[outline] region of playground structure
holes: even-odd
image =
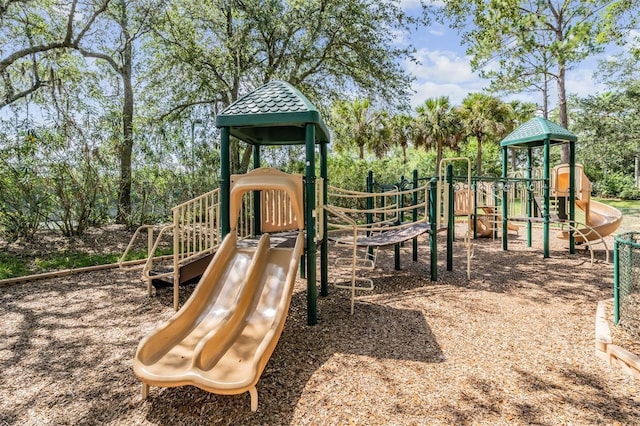
[[[509,220],[525,223],[527,228],[527,246],[531,246],[531,231],[533,223],[541,223],[543,230],[543,257],[549,258],[550,224],[557,224],[561,231],[561,236],[569,241],[569,252],[574,255],[576,241],[586,243],[592,255],[591,242],[598,241],[604,243],[608,258],[608,248],[602,237],[618,228],[622,215],[615,209],[608,208],[602,209],[603,204],[590,200],[590,185],[581,167],[575,164],[575,149],[576,135],[552,122],[541,117],[537,117],[520,126],[501,141],[502,161],[502,176],[499,183],[502,191],[501,216],[503,229],[506,229]],[[527,149],[527,169],[525,178],[508,178],[508,168],[507,153],[509,149]],[[550,157],[551,146],[569,144],[569,164],[557,166],[554,170],[555,176],[553,182],[551,178]],[[509,211],[508,194],[511,188],[518,185],[524,189],[517,198],[525,214],[510,216]],[[542,178],[534,178],[532,155],[535,147],[543,147]],[[576,220],[576,209],[583,209],[587,223],[582,223]],[[508,249],[507,233],[502,232],[503,251]],[[535,191],[542,186],[542,197],[537,197]],[[558,210],[552,211],[551,206],[553,199]]]
[[[437,236],[440,230],[447,233],[447,270],[451,270],[456,215],[463,211],[469,224],[465,237],[468,277],[473,253],[472,234],[477,237],[479,224],[494,237],[502,230],[503,249],[507,250],[506,235],[509,230],[520,230],[508,221],[521,220],[527,222],[529,246],[531,242],[531,224],[540,220],[535,215],[535,189],[542,187],[541,209],[545,254],[548,258],[548,228],[551,221],[548,158],[549,136],[545,141],[545,172],[543,178],[534,180],[530,166],[527,178],[507,178],[503,164],[503,178],[495,178],[488,187],[482,178],[471,177],[469,160],[464,182],[456,182],[451,163],[462,159],[444,159],[438,175],[420,187],[416,171],[410,185],[387,186],[376,194],[368,178],[367,192],[348,191],[327,185],[327,157],[328,131],[315,107],[293,87],[283,82],[272,82],[243,97],[217,116],[216,122],[221,131],[221,175],[220,188],[173,208],[174,223],[162,229],[153,245],[152,228],[148,228],[149,260],[143,269],[151,293],[153,254],[163,233],[172,232],[174,244],[173,271],[156,274],[156,278],[172,277],[175,310],[179,308],[179,285],[201,274],[197,287],[182,309],[140,342],[134,364],[134,371],[143,383],[143,397],[148,395],[150,385],[171,386],[194,385],[210,392],[225,394],[251,393],[251,410],[257,410],[257,383],[278,341],[287,315],[299,260],[301,273],[307,277],[307,323],[314,326],[317,321],[316,253],[320,245],[320,295],[328,295],[328,241],[351,245],[351,255],[336,261],[350,268],[350,275],[333,285],[350,290],[352,315],[357,291],[373,289],[373,280],[357,276],[357,270],[374,268],[377,248],[393,245],[398,270],[400,246],[409,240],[413,242],[413,261],[417,260],[417,237],[428,233],[430,251],[431,281],[437,280]],[[576,233],[588,244],[591,234],[584,232],[575,220],[575,207],[583,208],[595,235],[602,236],[597,230],[613,232],[615,220],[601,220],[607,215],[585,193],[575,196],[575,164],[570,164],[567,174],[561,166],[555,174],[553,195],[567,198],[570,207],[566,233],[572,251]],[[260,146],[305,144],[305,175],[290,175],[271,169],[261,168]],[[253,171],[243,175],[230,175],[229,144],[232,135],[253,146]],[[315,147],[320,146],[320,179],[316,177]],[[510,200],[518,200],[526,215],[517,216]],[[366,208],[344,207],[344,200],[355,200]],[[526,192],[518,194],[516,189],[518,181]],[[580,189],[588,191],[588,179]]]
[[[150,293],[154,254],[163,233],[173,233],[174,249],[173,271],[160,273],[161,278],[172,277],[175,309],[179,307],[179,285],[192,277],[199,268],[202,275],[195,290],[183,307],[170,320],[153,331],[140,342],[134,361],[134,372],[143,383],[143,397],[147,396],[151,385],[167,387],[193,385],[214,393],[229,394],[250,393],[252,411],[257,409],[257,382],[278,340],[287,314],[299,259],[303,259],[300,270],[307,277],[307,323],[314,326],[317,321],[316,246],[321,246],[321,295],[328,295],[327,214],[331,212],[345,218],[345,211],[327,203],[326,165],[328,132],[315,107],[293,87],[283,82],[271,82],[239,100],[217,116],[216,122],[221,131],[221,188],[173,208],[174,223],[160,230],[157,240],[152,244],[153,228],[148,227],[149,260],[143,269]],[[426,232],[430,232],[432,280],[437,279],[437,261],[435,212],[426,212],[427,198],[431,209],[435,208],[436,182],[432,180],[421,204],[402,208],[391,206],[391,210],[368,209],[366,215],[383,215],[384,228],[367,227],[365,240],[358,238],[359,226],[350,218],[348,226],[354,230],[352,244],[376,247],[400,243]],[[306,156],[305,176],[291,175],[260,167],[260,145],[304,144]],[[253,145],[254,170],[244,175],[229,175],[229,142],[231,135]],[[413,211],[414,221],[410,223],[397,222],[407,209]],[[320,179],[316,178],[315,146],[320,145]],[[416,187],[411,192],[414,201],[425,188]],[[376,237],[369,235],[377,229],[383,233]],[[142,227],[134,238],[146,229]],[[350,288],[355,292],[353,280]]]

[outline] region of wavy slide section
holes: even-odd
[[[597,201],[593,200],[586,202],[576,201],[576,207],[584,211],[587,218],[586,224],[589,228],[579,229],[586,237],[585,239],[579,234],[574,234],[575,242],[593,241],[609,235],[616,231],[621,224],[623,216],[620,210]],[[568,239],[568,233],[563,232],[563,237]],[[590,232],[594,230],[597,232]]]
[[[251,409],[255,412],[258,403],[256,385],[280,337],[289,307],[299,261],[304,247],[304,237],[301,231],[293,248],[271,248],[269,234],[262,235],[257,248],[241,248],[237,246],[237,237],[233,232],[227,236],[192,295],[181,310],[143,339],[138,346],[134,362],[134,372],[143,383],[143,397],[147,394],[149,385],[168,387],[192,385],[213,393],[224,394],[238,394],[249,391],[251,396]]]
[[[575,167],[576,175],[576,198],[575,203],[576,207],[584,212],[586,228],[578,229],[584,236],[577,233],[574,234],[575,242],[581,242],[598,240],[602,237],[608,236],[617,230],[621,223],[623,217],[622,212],[615,208],[591,199],[591,191],[592,185],[585,173],[582,165],[576,163]],[[569,192],[569,165],[562,164],[555,167],[553,171],[553,189],[556,195],[568,196]],[[559,237],[563,239],[568,239],[569,233],[565,231],[560,233]]]

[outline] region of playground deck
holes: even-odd
[[[471,280],[467,280],[461,241],[456,242],[453,272],[445,272],[442,260],[438,283],[429,282],[426,238],[420,236],[422,259],[414,264],[408,248],[402,250],[403,271],[393,271],[393,249],[381,251],[376,269],[365,274],[375,280],[376,290],[358,297],[355,315],[349,315],[349,292],[331,289],[328,297],[319,299],[319,326],[306,326],[306,282],[297,279],[290,312],[281,338],[259,384],[260,408],[255,414],[247,410],[249,395],[219,396],[190,387],[153,389],[146,403],[140,400],[140,385],[132,370],[134,350],[143,336],[174,313],[171,289],[159,290],[157,297],[149,298],[138,271],[110,270],[2,287],[0,355],[4,375],[0,378],[0,424],[257,424],[533,424],[640,424],[640,383],[618,369],[612,369],[594,353],[594,321],[598,302],[611,298],[612,266],[601,262],[592,267],[586,252],[567,257],[563,241],[553,238],[551,258],[543,260],[539,247],[527,249],[522,237],[512,235],[509,252],[502,252],[499,241],[477,240]],[[181,291],[183,301],[194,286]]]

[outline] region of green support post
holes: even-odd
[[[533,216],[534,191],[533,182],[533,171],[532,152],[532,148],[527,148],[527,175],[528,181],[527,192],[526,209],[527,217],[530,218]],[[532,224],[530,220],[527,223],[527,247],[532,247]]]
[[[618,239],[619,238],[615,237],[614,242],[613,256],[614,272],[613,271],[614,278],[614,284],[613,288],[614,292],[614,323],[617,324],[619,323],[620,315],[619,309],[620,301],[619,293],[620,289],[619,274],[619,244]]]
[[[502,205],[501,203],[502,211],[502,249],[506,252],[508,249],[508,243],[507,220],[507,179],[508,157],[507,147],[502,147]],[[496,229],[498,227],[494,225]]]
[[[404,195],[395,195],[395,204],[401,209],[399,217],[396,220],[395,225],[399,225],[403,222],[404,218],[403,203],[404,199]],[[394,245],[394,270],[401,270],[400,259],[400,250],[402,244],[398,243]],[[404,180],[404,176],[401,176],[399,188],[398,189],[402,192],[402,183]]]
[[[435,178],[430,181],[429,196],[429,214],[430,230],[429,234],[430,246],[430,277],[431,281],[437,281],[438,276],[437,261],[437,179]]]
[[[550,171],[549,173],[550,165],[550,141],[548,137],[544,141],[543,162],[543,258],[550,258],[549,238],[550,218],[549,212],[550,208]]]
[[[418,193],[416,190],[418,187],[418,171],[414,169],[413,174],[413,188],[414,190],[412,194],[412,202],[413,206],[416,206],[418,203]],[[412,241],[412,259],[415,263],[418,259],[418,239],[416,236]],[[418,211],[416,207],[413,207],[412,214],[412,221],[415,223],[418,219]]]
[[[256,236],[262,234],[261,223],[261,195],[260,191],[253,191],[254,215],[253,219],[254,223],[254,233]],[[261,164],[261,151],[259,145],[255,145],[253,148],[253,166],[254,170],[259,168]]]
[[[230,231],[230,214],[229,210],[230,206],[230,171],[229,148],[229,144],[230,136],[228,127],[222,127],[220,130],[221,145],[220,143],[221,166],[220,189],[220,206],[221,210],[220,214],[221,228],[221,237],[224,238]]]
[[[447,258],[446,267],[447,271],[452,271],[453,267],[453,242],[455,237],[454,232],[455,223],[454,200],[453,173],[453,164],[448,164],[446,168],[446,177],[448,196],[447,194],[448,204],[447,209],[449,213],[447,219]]]
[[[366,184],[366,193],[373,193],[373,183],[374,181],[373,176],[373,172],[370,170],[367,175]],[[366,207],[368,211],[373,210],[373,197],[367,197],[366,202]],[[369,212],[365,214],[367,226],[373,223],[373,213]],[[371,256],[373,255],[373,248],[369,247],[367,250],[368,255]],[[371,234],[368,230],[366,234],[369,237]]]
[[[569,198],[569,219],[572,226],[569,231],[569,244],[570,254],[575,254],[575,238],[573,228],[575,221],[575,187],[576,189],[575,180],[575,142],[570,140],[569,145]]]
[[[473,213],[471,217],[472,222],[473,221],[472,225],[473,231],[473,240],[477,239],[477,181],[475,178],[472,180],[473,200]]]
[[[317,295],[316,272],[316,252],[315,235],[316,227],[314,213],[316,203],[315,188],[316,175],[315,174],[315,126],[309,122],[306,126],[305,138],[306,160],[305,174],[306,176],[306,197],[307,201],[305,210],[306,220],[307,266],[307,295],[308,325],[317,325]]]
[[[322,228],[323,232],[321,244],[321,296],[328,296],[328,242],[326,225],[327,223],[327,213],[323,207],[321,220],[323,225]],[[323,180],[322,203],[323,206],[327,204],[328,178],[328,166],[327,164],[328,148],[326,143],[321,143],[320,148],[321,152],[320,165],[320,173]]]

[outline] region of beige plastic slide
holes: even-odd
[[[304,232],[299,229],[294,248],[271,247],[269,234],[262,235],[256,248],[239,247],[235,231],[227,235],[188,301],[172,318],[142,339],[138,346],[134,361],[134,373],[143,383],[143,398],[148,395],[149,385],[168,387],[192,385],[213,393],[224,394],[238,394],[248,391],[251,396],[251,410],[256,411],[258,403],[256,385],[280,337],[288,311],[299,261],[304,249]],[[243,193],[255,189],[256,185],[273,190],[282,190],[294,197],[292,209],[299,218],[304,218],[300,209],[302,196],[301,183],[292,181],[291,185],[276,178],[269,184],[269,174],[263,174],[263,179],[240,179],[231,192],[231,211],[238,211]],[[232,219],[232,230],[238,223]]]
[[[576,163],[575,172],[576,194],[576,207],[585,212],[585,222],[587,228],[579,229],[580,233],[574,233],[575,242],[581,242],[597,240],[610,234],[616,231],[620,225],[623,217],[622,213],[617,209],[597,201],[591,199],[590,195],[591,191],[591,183],[584,172],[582,165]],[[554,191],[554,195],[561,196],[568,196],[569,168],[568,164],[562,164],[554,168],[552,176],[553,180],[552,187]],[[568,239],[568,232],[562,232],[559,236],[564,239]]]

